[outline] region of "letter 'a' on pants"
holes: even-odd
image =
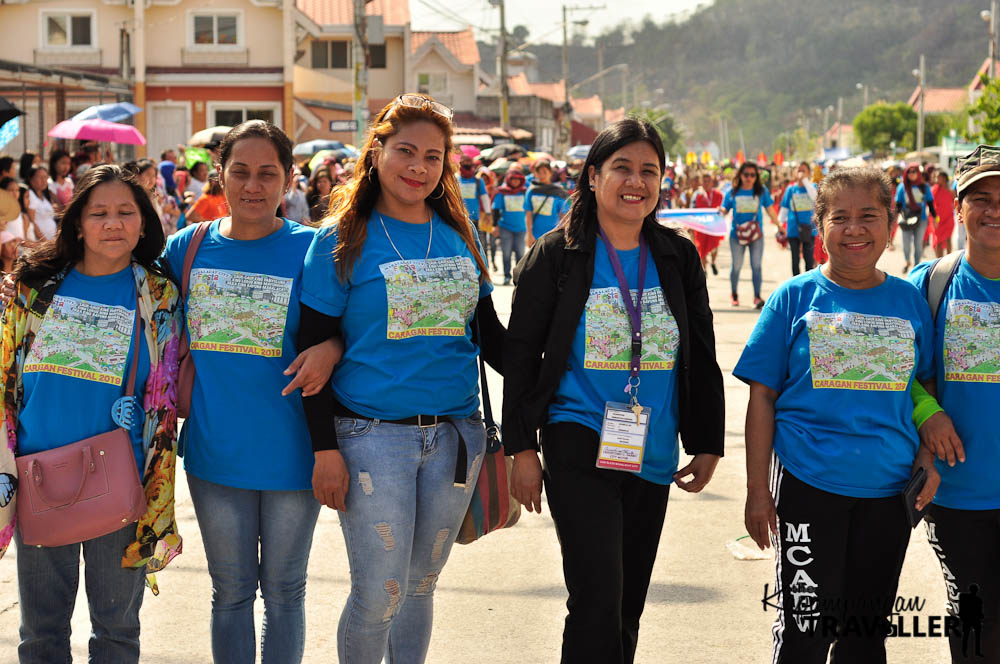
[[[962,621],[962,629],[950,632],[949,637],[952,663],[1000,664],[1000,509],[986,510],[972,510],[952,509],[932,504],[924,518],[928,540],[941,565],[948,597],[948,612]],[[980,616],[968,616],[963,613],[961,603],[963,597],[970,594],[974,583],[976,587],[976,594],[983,604]],[[980,656],[976,654],[975,632],[971,629],[981,615],[982,621],[979,632]]]
[[[562,422],[547,425],[542,432],[545,489],[561,548],[565,581],[569,594],[562,650],[562,663],[633,664],[637,644],[640,618],[643,610],[665,516],[669,486],[656,484],[631,473],[596,468],[599,435],[590,428],[576,423]]]
[[[772,664],[825,664],[830,653],[832,662],[856,664],[886,664],[885,639],[910,533],[902,501],[898,495],[882,498],[855,498],[826,492],[804,483],[791,475],[774,456],[772,460],[771,483],[777,511],[779,534],[775,537],[776,583],[780,607],[773,629]]]

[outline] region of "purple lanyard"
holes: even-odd
[[[644,236],[640,231],[639,240],[640,253],[639,264],[639,278],[637,292],[637,299],[633,301],[621,262],[615,249],[603,230],[599,226],[599,232],[618,282],[621,295],[630,319],[632,333],[631,340],[631,355],[629,380],[624,391],[630,394],[638,387],[638,381],[641,364],[642,342],[642,335],[640,309],[643,294],[648,255],[648,245]]]

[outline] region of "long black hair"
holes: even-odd
[[[156,266],[156,261],[165,244],[165,238],[159,217],[148,196],[132,174],[117,165],[100,165],[87,170],[75,186],[73,197],[58,216],[58,227],[55,237],[39,244],[35,250],[24,255],[15,264],[13,275],[16,280],[42,281],[83,258],[85,246],[80,231],[80,224],[84,210],[94,189],[103,184],[118,182],[125,184],[131,191],[142,220],[142,234],[132,252],[133,259],[149,271],[162,274]]]
[[[760,198],[764,192],[764,187],[761,180],[761,172],[759,167],[753,162],[744,162],[738,169],[733,181],[733,195],[742,188],[741,180],[743,172],[752,167],[756,173],[756,178],[753,187],[753,196]]]
[[[632,143],[639,141],[644,141],[650,144],[657,154],[661,175],[664,170],[666,161],[663,145],[658,133],[650,123],[636,118],[627,118],[607,126],[594,140],[578,178],[569,214],[562,219],[559,226],[564,229],[567,243],[579,242],[583,237],[587,229],[597,224],[597,204],[595,192],[590,188],[589,179],[590,167],[593,166],[595,172],[600,170],[603,165],[615,152]],[[644,220],[644,225],[656,222],[656,208]]]
[[[69,178],[72,174],[72,162],[70,154],[67,151],[59,149],[55,149],[50,153],[49,164],[49,175],[54,181],[57,177],[56,164],[63,158],[70,159],[70,166],[66,173],[63,177]]]

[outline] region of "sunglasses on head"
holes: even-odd
[[[393,108],[397,106],[401,106],[423,110],[427,109],[436,114],[441,116],[450,121],[453,117],[453,110],[450,108],[440,103],[415,94],[401,94],[393,101]]]

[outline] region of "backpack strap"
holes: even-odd
[[[931,311],[932,317],[936,322],[937,314],[944,295],[956,272],[964,254],[963,249],[951,253],[935,261],[930,270],[927,285],[927,301]]]
[[[186,299],[189,288],[190,275],[195,257],[200,246],[212,222],[208,221],[204,221],[197,224],[186,251],[182,269],[181,282],[181,295],[182,299]]]

